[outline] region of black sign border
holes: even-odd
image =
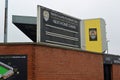
[[[37,16],[37,43],[40,44],[50,46],[64,48],[71,49],[80,50],[81,48],[81,40],[80,39],[81,39],[80,35],[81,37],[80,33],[81,35],[80,30],[80,22],[81,20],[77,18],[67,15],[62,13],[48,8],[41,6],[38,5],[37,8],[38,9]],[[44,37],[40,34],[44,33],[40,30],[43,29],[40,27],[44,24],[42,23],[41,22],[41,17],[39,16],[43,15],[41,13],[41,8],[45,9],[49,9],[49,10],[57,12],[64,15],[65,16],[76,19],[77,20],[79,20],[79,32],[78,30],[79,35],[78,39],[79,39],[79,47],[78,48],[64,45],[54,44],[43,42],[41,41],[41,37]]]

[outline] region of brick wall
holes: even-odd
[[[33,61],[33,56],[34,58],[33,51],[33,47],[30,45],[0,45],[0,55],[27,55],[28,59],[27,57],[28,61],[27,59],[28,63],[27,65],[28,67],[28,80],[33,80],[33,65],[32,67]]]
[[[112,67],[112,76],[113,74],[112,78],[114,79],[111,80],[120,80],[120,65],[116,64],[113,64]]]
[[[14,55],[12,54],[19,55],[24,54],[28,55],[28,80],[103,80],[104,76],[103,75],[103,60],[102,55],[94,54],[87,52],[82,52],[71,50],[64,49],[58,48],[54,48],[45,46],[29,45],[22,44],[18,44],[14,45],[0,45],[0,55]]]
[[[86,52],[82,52],[70,50],[62,49],[58,48],[54,48],[42,46],[36,46],[35,51],[35,77],[36,79],[34,80],[104,80],[103,71],[103,60],[102,55],[93,54]]]

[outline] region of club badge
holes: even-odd
[[[44,12],[43,10],[43,16],[45,21],[47,22],[49,19],[49,12],[45,10]]]
[[[89,31],[89,40],[92,41],[97,41],[97,29],[95,28],[90,28]]]

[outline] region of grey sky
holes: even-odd
[[[9,14],[8,31],[8,41],[11,42],[31,42],[31,40],[29,39],[20,31],[12,24],[12,15],[17,15],[32,16],[36,16],[37,14],[37,6],[38,4],[52,9],[70,15],[81,19],[98,18],[104,18],[106,22],[107,26],[106,24],[107,34],[107,38],[110,42],[109,43],[109,53],[114,54],[119,54],[120,56],[120,42],[119,44],[120,38],[120,33],[119,29],[120,25],[120,8],[120,0],[9,0]],[[3,37],[4,15],[4,5],[5,0],[0,0],[0,34],[1,34],[0,38],[0,42],[3,42]]]

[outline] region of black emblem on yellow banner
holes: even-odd
[[[97,41],[97,29],[95,28],[90,28],[89,31],[89,40],[92,41]]]

